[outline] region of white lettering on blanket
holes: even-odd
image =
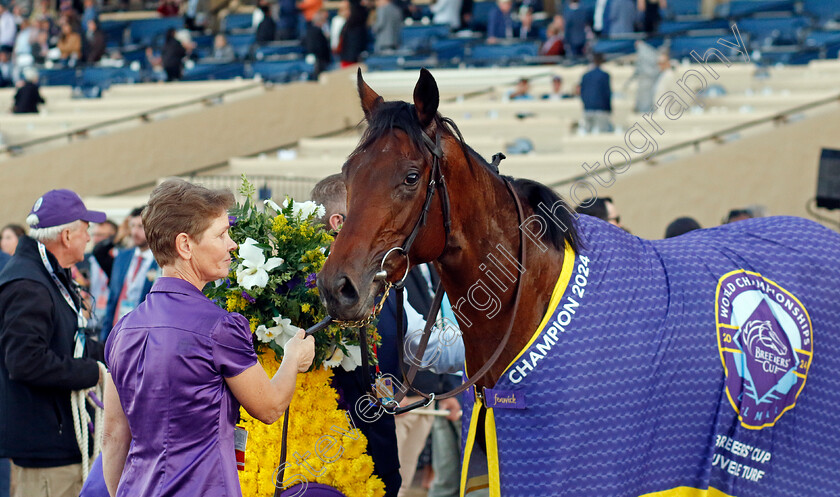
[[[732,455],[750,460],[752,464],[758,463],[763,464],[768,463],[772,456],[770,452],[738,441],[723,435],[717,435],[715,443],[716,448],[728,452]],[[715,453],[712,462],[712,467],[718,467],[722,470],[734,476],[749,480],[750,481],[757,482],[765,476],[766,471],[737,461],[719,453]]]
[[[558,340],[558,333],[565,333],[584,297],[590,269],[588,256],[580,255],[577,259],[576,272],[570,277],[571,290],[566,297],[559,311],[554,316],[554,320],[549,322],[541,335],[541,340],[536,341],[534,349],[522,354],[521,359],[508,373],[509,380],[515,384],[519,383],[527,376],[529,371],[533,371],[537,366],[538,361],[546,357]]]

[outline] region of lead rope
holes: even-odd
[[[104,433],[104,422],[103,387],[104,381],[100,381],[94,387],[78,390],[71,392],[71,411],[73,419],[73,424],[76,440],[82,456],[82,476],[84,482],[90,471],[90,462],[91,458],[95,459],[101,452]],[[104,364],[97,362],[102,379],[106,378],[107,370]],[[77,346],[73,358],[80,358],[83,347]],[[87,408],[88,404],[94,409],[94,417],[92,420]],[[93,452],[90,454],[89,435],[93,437]]]

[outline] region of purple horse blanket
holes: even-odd
[[[491,496],[734,497],[839,496],[840,492],[840,236],[816,223],[792,217],[754,219],[658,241],[642,240],[598,220],[582,215],[578,222],[583,248],[576,254],[569,249],[543,322],[492,390],[468,392],[465,404],[464,459],[461,495],[485,488]]]

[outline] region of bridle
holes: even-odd
[[[434,195],[439,189],[445,235],[444,252],[447,246],[451,229],[450,200],[446,182],[440,166],[443,155],[440,130],[437,129],[434,142],[425,132],[421,134],[426,148],[432,155],[432,168],[423,206],[412,230],[401,246],[392,247],[384,255],[373,281],[385,281],[384,295],[369,317],[360,321],[344,321],[334,320],[329,316],[306,331],[307,336],[313,334],[332,323],[345,327],[360,327],[360,345],[363,374],[366,380],[371,378],[366,327],[382,309],[389,292],[393,288],[397,293],[397,345],[399,362],[405,385],[408,390],[421,397],[420,401],[400,408],[399,403],[405,395],[406,389],[397,392],[393,398],[381,399],[374,391],[369,396],[388,414],[401,414],[414,409],[430,405],[433,401],[454,397],[475,385],[478,380],[487,374],[503,352],[512,332],[521,293],[521,278],[517,279],[513,305],[513,314],[503,337],[492,355],[479,370],[464,383],[452,390],[440,395],[421,392],[411,385],[420,366],[419,361],[412,361],[412,365],[406,373],[403,357],[403,346],[405,337],[404,312],[404,284],[411,266],[408,255],[420,230],[426,223]],[[424,354],[445,293],[442,285],[439,281],[427,316],[426,322],[417,352],[417,357],[422,358]],[[406,270],[401,280],[396,283],[389,282],[384,267],[386,260],[394,252],[400,252],[406,259]],[[508,179],[502,178],[508,191],[516,204],[518,220],[517,225],[521,224],[524,216],[520,201]],[[523,231],[519,229],[518,267],[526,267],[526,257]],[[500,153],[494,156],[492,166],[497,172],[499,163],[505,156]],[[477,393],[477,397],[483,397],[483,391]],[[470,160],[465,150],[466,159]]]

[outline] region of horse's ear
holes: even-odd
[[[372,90],[363,80],[361,67],[360,69],[359,67],[357,75],[357,85],[358,91],[361,101],[361,105],[366,119],[370,119],[371,115],[379,104],[383,102],[382,97]]]
[[[420,76],[413,92],[414,103],[418,118],[421,124],[424,129],[430,125],[437,112],[439,104],[439,91],[435,79],[429,71],[424,68],[420,72]]]

